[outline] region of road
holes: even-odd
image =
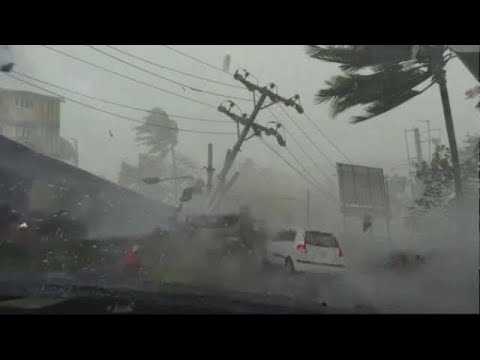
[[[163,287],[174,284],[246,293],[263,296],[282,296],[352,309],[358,306],[373,306],[378,312],[386,313],[478,313],[478,273],[475,273],[475,279],[470,279],[468,267],[461,271],[456,258],[446,254],[433,259],[427,265],[403,272],[395,272],[384,269],[348,266],[344,276],[336,278],[328,278],[303,274],[288,275],[280,268],[261,268],[255,264],[243,264],[238,261],[227,261],[215,264],[187,257],[180,261],[176,258],[166,261],[162,260],[163,265],[157,268],[155,274],[151,273],[141,279],[123,277],[117,265],[110,265],[94,272],[86,271],[78,271],[74,273],[59,273],[45,272],[32,276],[25,272],[11,269],[0,271],[0,294],[24,291],[32,283],[42,279],[78,285],[89,285],[101,288],[122,287],[152,291],[157,291]]]

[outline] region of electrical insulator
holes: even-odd
[[[304,110],[302,106],[297,104],[293,105],[295,106],[295,108],[299,114],[303,114],[304,112]]]

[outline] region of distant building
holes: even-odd
[[[76,166],[78,165],[78,149],[68,141],[60,136],[60,106],[63,101],[61,98],[50,96],[28,91],[7,89],[0,88],[0,134],[30,147],[35,150],[46,155],[69,163]]]

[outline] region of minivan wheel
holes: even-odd
[[[295,270],[293,262],[291,258],[289,256],[285,261],[285,268],[288,274],[290,274],[290,275],[295,273]]]

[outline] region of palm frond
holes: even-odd
[[[411,60],[411,45],[354,45],[340,46],[336,45],[330,46],[307,45],[306,50],[307,55],[313,58],[328,62],[339,63],[342,71],[355,72],[364,68],[371,67],[377,65],[395,65],[406,61]]]
[[[422,93],[422,91],[413,90],[409,90],[401,94],[397,94],[396,96],[392,96],[379,100],[375,102],[370,106],[366,110],[367,114],[363,116],[356,116],[352,118],[351,123],[357,123],[365,121],[380,115],[389,111],[397,107],[410,100],[418,95]]]
[[[356,47],[349,46],[327,45],[329,46],[307,45],[306,50],[307,55],[312,58],[328,62],[351,65],[364,64],[367,60],[365,56],[366,52],[363,50]]]
[[[398,94],[403,94],[413,89],[430,78],[431,74],[427,72],[416,69],[405,69],[396,67],[389,70],[367,75],[363,75],[347,73],[343,76],[336,76],[325,83],[329,86],[319,91],[314,98],[316,103],[332,102],[332,116],[335,117],[340,113],[354,106],[367,104],[384,99],[393,98]]]

